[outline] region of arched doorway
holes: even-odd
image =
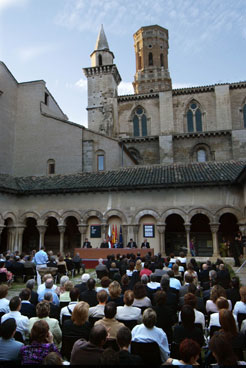
[[[213,252],[213,249],[212,236],[210,228],[209,219],[206,215],[202,214],[195,214],[191,219],[190,239],[194,239],[195,250],[197,256],[202,256],[206,257],[208,256],[212,256]]]
[[[177,255],[182,251],[186,253],[187,251],[186,233],[184,225],[184,220],[180,215],[176,214],[170,214],[166,219],[165,240],[165,246],[166,254],[168,255],[171,253],[175,253],[173,254]]]
[[[218,238],[219,242],[221,242],[223,237],[227,240],[232,241],[234,240],[236,234],[239,230],[239,227],[237,223],[238,221],[235,215],[230,213],[225,213],[220,217],[219,222],[220,223],[218,233]]]
[[[64,235],[64,249],[65,253],[67,252],[73,253],[74,248],[78,248],[80,247],[80,243],[81,235],[78,229],[78,221],[75,217],[71,216],[70,216],[65,219],[66,229]]]
[[[0,253],[2,253],[6,251],[11,249],[11,238],[12,236],[10,232],[10,227],[13,226],[13,221],[11,218],[7,218],[4,222],[5,228],[2,230],[1,237]]]
[[[38,250],[39,248],[39,232],[36,226],[37,224],[36,219],[29,217],[30,218],[26,218],[25,225],[26,223],[26,226],[24,230],[23,235],[22,249],[24,253],[28,253],[33,250]]]
[[[44,240],[44,244],[46,248],[47,252],[48,250],[52,250],[55,254],[59,252],[60,236],[60,234],[57,225],[59,224],[58,223],[57,219],[53,217],[49,217],[46,221],[47,228],[45,233]]]

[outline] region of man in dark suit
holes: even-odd
[[[129,248],[137,248],[137,246],[135,240],[134,242],[132,238],[131,238],[127,246]]]
[[[104,239],[100,246],[100,248],[109,248],[108,241],[107,243],[106,239]]]
[[[94,279],[90,278],[87,282],[87,286],[88,290],[85,291],[80,294],[79,299],[80,301],[84,301],[88,303],[90,307],[96,306],[98,303],[97,297],[97,293],[95,290],[95,286],[96,284]]]
[[[85,242],[83,244],[83,248],[92,248],[91,244],[88,240],[88,238],[85,238]]]
[[[19,296],[21,300],[21,307],[20,312],[23,316],[27,316],[29,318],[36,317],[36,309],[34,305],[30,303],[31,294],[31,290],[27,288],[25,288],[20,292]]]
[[[55,305],[53,302],[53,297],[52,293],[48,292],[44,294],[44,300],[48,301],[50,305],[50,311],[49,316],[50,318],[54,318],[58,320],[60,323],[60,306]]]
[[[143,244],[142,242],[141,248],[150,248],[150,245],[146,238],[145,237]]]

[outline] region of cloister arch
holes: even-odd
[[[47,250],[51,250],[55,253],[57,253],[59,251],[60,239],[60,234],[58,228],[58,222],[57,218],[52,216],[47,216],[49,217],[45,217],[45,222],[47,226],[44,236],[44,244]]]
[[[182,251],[186,252],[187,248],[186,239],[186,233],[184,224],[185,222],[183,217],[179,214],[175,213],[172,213],[166,217],[165,239],[165,246],[166,254],[168,255],[171,253],[175,253],[173,254],[177,255]]]
[[[160,221],[160,217],[159,213],[154,210],[150,209],[143,209],[139,211],[138,211],[132,219],[132,223],[134,224],[138,224],[140,220],[143,216],[151,216],[155,218],[155,220],[159,222]]]
[[[213,252],[213,247],[212,236],[210,226],[210,220],[208,216],[206,214],[202,213],[196,213],[191,217],[190,221],[191,225],[190,230],[190,239],[194,241],[193,242],[195,247],[195,252],[197,256],[212,256]]]
[[[238,221],[237,216],[236,218],[235,214],[229,212],[225,212],[220,216],[219,221],[218,239],[219,243],[221,243],[223,238],[226,240],[233,241],[237,232],[239,231],[239,227],[237,223]]]
[[[38,250],[39,248],[39,232],[37,228],[37,220],[36,216],[29,216],[27,215],[24,219],[25,228],[23,233],[22,246],[22,250],[24,253],[28,253],[33,250]]]
[[[81,221],[81,214],[79,212],[72,210],[74,211],[69,210],[71,211],[65,211],[62,215],[61,217],[62,223],[65,223],[67,218],[72,217],[76,219],[79,224]]]
[[[69,252],[73,255],[73,250],[74,248],[78,248],[80,247],[81,235],[77,226],[79,222],[78,218],[74,216],[67,216],[64,220],[65,229],[64,236],[64,252]]]
[[[109,210],[105,213],[103,217],[104,217],[105,222],[108,223],[109,218],[115,216],[120,218],[123,224],[124,223],[128,223],[126,215],[121,211],[117,209],[111,209]]]

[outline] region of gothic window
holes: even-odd
[[[160,66],[163,67],[164,65],[164,60],[163,53],[161,53],[160,56]]]
[[[244,124],[243,125],[245,129],[246,127],[246,103],[243,108],[243,122]]]
[[[149,62],[149,66],[153,66],[153,55],[151,51],[148,56]]]
[[[98,57],[99,66],[102,66],[102,56],[100,53]]]
[[[49,159],[47,162],[47,171],[48,175],[55,174],[55,160],[53,159]]]
[[[192,101],[189,105],[189,107],[186,115],[187,119],[187,128],[188,132],[202,132],[202,115],[201,110],[199,105],[196,101]]]
[[[140,106],[136,108],[136,109],[133,116],[133,134],[135,137],[142,136],[146,136],[148,135],[147,128],[147,118],[144,109]]]

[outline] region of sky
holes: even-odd
[[[169,70],[174,88],[236,82],[246,80],[246,0],[123,0],[0,0],[0,60],[6,64],[18,82],[44,79],[48,89],[70,121],[87,126],[87,82],[81,68],[90,66],[90,55],[94,49],[101,24],[103,24],[110,49],[115,55],[115,61],[122,79],[118,91],[118,95],[133,94],[132,83],[134,79],[135,67],[135,57],[133,43],[133,35],[140,27],[157,24],[169,30]]]

